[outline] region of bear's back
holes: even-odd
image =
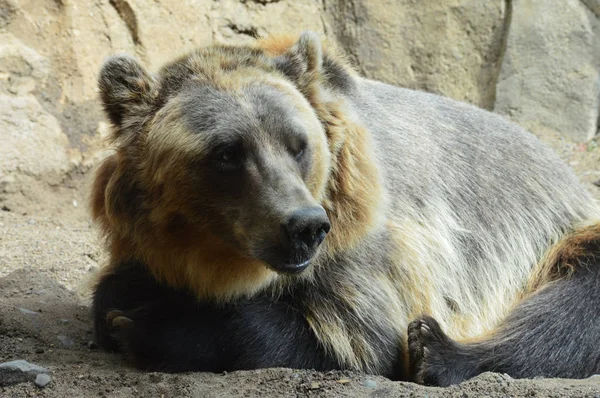
[[[387,199],[383,218],[394,226],[403,267],[430,282],[434,315],[449,322],[460,312],[460,323],[468,317],[473,328],[458,327],[466,336],[479,333],[502,317],[549,246],[571,227],[580,222],[598,218],[598,207],[571,171],[553,151],[543,145],[536,137],[500,116],[470,105],[432,94],[400,88],[361,78],[351,99],[354,111],[373,136],[374,151],[382,173]]]

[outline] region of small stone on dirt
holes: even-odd
[[[58,335],[57,337],[63,346],[67,347],[71,347],[74,345],[74,341],[68,337],[63,335]]]
[[[364,381],[363,385],[368,388],[373,388],[373,389],[377,387],[377,383],[374,380],[368,379]]]
[[[336,381],[341,384],[346,384],[350,382],[350,380],[348,379],[341,379]]]
[[[25,314],[32,315],[38,315],[39,313],[35,311],[30,310],[25,308],[19,308],[20,311]]]
[[[313,390],[321,388],[320,384],[316,382],[311,382],[310,389]]]
[[[51,377],[49,375],[41,373],[42,374],[38,374],[35,379],[35,384],[40,387],[42,388],[46,386],[51,381]]]

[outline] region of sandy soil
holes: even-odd
[[[119,356],[103,353],[89,344],[91,337],[91,321],[88,311],[89,299],[88,282],[106,258],[86,209],[86,191],[89,175],[72,176],[59,186],[50,187],[37,181],[25,182],[17,192],[0,195],[0,307],[0,362],[23,359],[49,369],[52,380],[44,389],[40,388],[30,381],[0,388],[0,397],[128,397],[132,396],[165,397],[197,396],[202,397],[225,396],[264,397],[268,396],[417,397],[523,396],[540,397],[600,397],[600,375],[584,380],[558,380],[554,379],[514,380],[504,375],[487,373],[460,385],[445,389],[427,388],[410,383],[392,382],[383,378],[340,372],[323,373],[285,369],[271,369],[215,375],[198,373],[180,374],[141,373],[127,366]],[[541,138],[552,146],[577,172],[599,200],[600,189],[592,183],[600,179],[600,151],[594,141],[588,145],[575,145],[550,134],[544,134]]]

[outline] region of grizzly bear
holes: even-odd
[[[600,208],[558,156],[522,128],[490,112],[434,94],[397,87],[359,76],[336,47],[308,31],[297,37],[274,36],[243,46],[211,45],[177,58],[152,75],[130,56],[111,56],[100,69],[99,86],[102,104],[112,127],[113,154],[97,170],[91,197],[92,215],[106,237],[110,260],[94,286],[93,305],[95,339],[102,348],[121,351],[140,369],[171,372],[188,371],[216,372],[269,367],[308,368],[318,370],[347,369],[440,386],[455,384],[486,371],[504,372],[516,378],[545,377],[584,378],[600,371]]]

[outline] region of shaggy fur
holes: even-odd
[[[272,366],[311,367],[317,369],[346,368],[445,386],[486,370],[500,370],[523,377],[562,375],[581,378],[600,370],[580,352],[593,348],[573,344],[555,368],[537,368],[497,341],[503,330],[510,330],[511,341],[535,346],[537,359],[555,349],[560,339],[534,340],[523,331],[544,317],[539,313],[557,293],[542,292],[575,289],[580,278],[596,280],[597,271],[580,277],[580,269],[597,250],[600,234],[598,206],[557,156],[526,131],[498,116],[475,107],[430,94],[399,88],[360,77],[331,44],[322,46],[316,35],[307,32],[298,38],[274,37],[259,41],[255,46],[209,46],[179,58],[152,76],[130,57],[114,56],[102,67],[99,82],[104,109],[113,125],[113,141],[116,151],[98,170],[92,197],[93,216],[106,236],[112,258],[96,285],[94,307],[96,337],[105,348],[123,348],[139,366],[150,369],[215,371]],[[298,275],[284,275],[271,265],[271,245],[283,214],[301,206],[323,206],[332,227],[320,248],[312,255],[310,267]],[[258,154],[256,170],[227,184],[209,161],[218,140],[238,138],[243,136],[244,153]],[[600,337],[598,322],[571,335],[574,340]],[[485,345],[461,365],[463,344]],[[478,358],[498,346],[495,359],[483,368],[477,368]],[[586,312],[581,308],[556,303],[555,311]],[[580,371],[563,372],[576,358]],[[309,143],[304,150],[297,146],[302,137]],[[221,345],[229,356],[218,357]],[[591,297],[585,306],[599,305]]]

